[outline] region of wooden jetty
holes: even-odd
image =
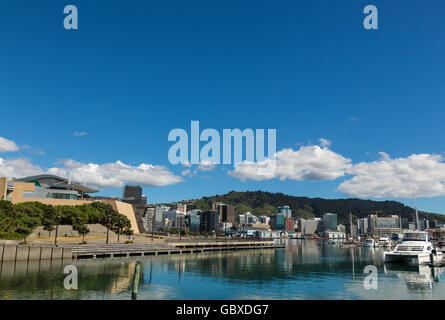
[[[171,243],[160,243],[120,244],[113,244],[81,245],[71,246],[73,258],[77,259],[84,258],[128,257],[133,256],[162,255],[166,255],[192,253],[200,253],[212,251],[244,250],[259,249],[270,249],[285,248],[284,244],[276,244],[272,241],[176,241]]]

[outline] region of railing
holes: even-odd
[[[164,239],[164,243],[179,243],[177,242],[186,243],[207,242],[253,242],[251,241],[260,242],[264,242],[273,240],[274,239],[258,238],[226,238],[228,239],[220,238],[205,238],[187,239],[183,239],[185,238],[179,239]]]

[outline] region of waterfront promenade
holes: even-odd
[[[284,244],[277,244],[271,240],[235,239],[231,240],[213,239],[176,239],[163,241],[134,243],[118,243],[102,244],[98,243],[94,244],[82,245],[70,243],[62,243],[57,246],[49,244],[15,245],[8,244],[0,245],[0,261],[13,261],[54,259],[107,258],[137,256],[154,255],[168,255],[175,254],[198,253],[213,251],[245,250],[258,249],[258,250],[284,248]]]

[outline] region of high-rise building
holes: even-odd
[[[297,231],[302,233],[305,234],[312,234],[323,229],[323,220],[320,218],[316,218],[306,219],[298,218],[297,221]]]
[[[323,227],[324,231],[337,231],[337,214],[331,213],[327,213],[323,215]]]
[[[270,223],[270,217],[263,215],[264,216],[260,216],[259,219],[260,223],[269,225]]]
[[[239,225],[244,225],[253,224],[257,222],[258,220],[258,218],[254,215],[249,212],[244,213],[246,214],[238,215],[238,221]]]
[[[155,219],[155,207],[149,206],[147,206],[145,210],[145,212],[142,218],[143,219],[143,223],[144,231],[147,232],[151,232],[155,230],[156,230]]]
[[[138,185],[136,186],[130,185],[126,185],[123,190],[123,197],[122,201],[128,203],[135,205],[146,205],[147,198],[142,195],[142,187]]]
[[[400,226],[399,216],[394,215],[387,217],[379,217],[375,214],[370,214],[372,215],[368,215],[368,232],[374,235],[385,236],[390,236],[395,233],[399,234],[402,233],[402,229]]]
[[[166,213],[170,210],[170,207],[163,205],[159,206],[158,205],[155,209],[155,221],[156,229],[158,229],[158,230],[163,228],[165,224]]]
[[[270,216],[270,225],[272,230],[284,230],[285,228],[285,218],[284,214],[274,214]]]
[[[188,214],[187,217],[187,224],[191,232],[199,232],[200,230],[200,216],[195,214]]]
[[[367,218],[357,219],[357,231],[359,235],[366,235],[368,231],[368,220]]]
[[[287,218],[291,218],[292,216],[292,212],[289,206],[280,206],[279,208],[278,206],[277,212],[278,214],[282,214]]]
[[[184,213],[181,211],[176,209],[174,210],[166,211],[165,216],[170,222],[171,220],[172,226],[173,228],[182,229],[184,226]]]
[[[236,212],[236,208],[234,205],[218,204],[217,208],[218,208],[219,217],[220,217],[222,223],[227,222],[231,222],[229,223],[236,224],[237,222]]]
[[[284,220],[284,229],[287,231],[294,231],[295,227],[295,222],[293,218],[291,217],[285,217]]]
[[[207,210],[200,213],[200,228],[201,232],[211,232],[215,231],[215,233],[218,229],[219,219],[219,215],[217,210]]]

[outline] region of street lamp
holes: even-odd
[[[152,213],[152,228],[151,232],[152,230],[151,242],[153,242],[154,236],[154,229],[155,223],[156,211],[156,207]]]
[[[107,211],[106,223],[107,227],[106,240],[106,244],[109,244],[109,232],[110,216],[110,212],[108,209]]]
[[[58,205],[57,210],[56,223],[55,240],[55,246],[57,246],[58,229],[59,222],[60,216],[60,208]]]

